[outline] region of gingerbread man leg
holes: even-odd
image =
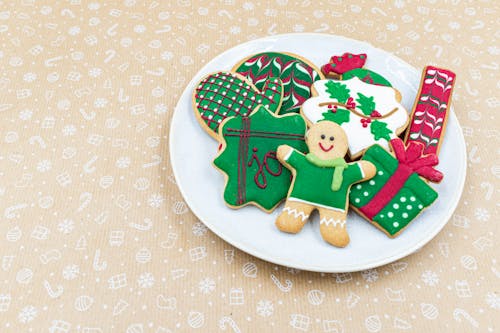
[[[279,230],[289,233],[298,233],[303,227],[307,221],[311,212],[314,208],[313,206],[308,204],[295,201],[288,200],[285,202],[285,206],[281,214],[277,218],[275,223]]]
[[[347,246],[350,240],[347,232],[346,219],[346,213],[324,208],[319,208],[320,222],[320,231],[322,236],[325,241],[337,247],[343,247]]]

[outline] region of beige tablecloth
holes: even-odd
[[[231,0],[192,2],[188,0],[139,2],[134,0],[107,3],[72,0],[53,2],[21,0],[0,4],[0,237],[0,332],[26,332],[230,332],[491,332],[500,330],[500,264],[497,260],[498,250],[499,122],[499,6],[497,1],[353,1],[239,1]],[[420,69],[428,63],[451,68],[459,74],[453,102],[467,142],[468,176],[459,207],[443,231],[418,253],[383,267],[353,274],[324,274],[303,272],[263,262],[230,246],[206,229],[190,212],[175,185],[170,165],[167,140],[173,107],[190,78],[210,59],[228,48],[253,38],[288,32],[324,32],[364,40],[393,53]]]

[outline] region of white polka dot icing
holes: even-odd
[[[399,223],[398,222],[394,222],[393,225],[393,226],[397,228],[398,226],[399,228]]]
[[[406,200],[406,197],[402,196],[400,199],[401,202],[406,202],[407,198]]]
[[[403,213],[402,216],[404,218],[408,218],[408,213]]]
[[[399,209],[399,204],[395,203],[394,205],[393,203],[393,208],[395,209]]]
[[[394,213],[392,212],[388,212],[387,215],[390,219],[391,218],[394,216]]]

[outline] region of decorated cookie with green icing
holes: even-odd
[[[308,220],[314,210],[318,210],[320,221],[320,232],[324,240],[337,247],[345,247],[350,242],[346,224],[349,190],[354,183],[369,179],[375,175],[376,169],[372,163],[365,161],[347,163],[344,159],[348,147],[347,142],[347,135],[339,125],[330,121],[324,121],[312,125],[306,134],[306,141],[309,151],[306,155],[287,145],[283,145],[278,148],[277,154],[278,158],[293,173],[293,181],[282,212],[277,218],[275,223],[279,230],[290,233],[296,233],[300,231]]]
[[[294,54],[279,52],[264,52],[245,58],[233,67],[232,71],[239,73],[244,76],[255,85],[258,89],[262,89],[266,81],[272,77],[280,78],[283,83],[284,94],[282,104],[278,114],[298,113],[303,102],[311,96],[310,88],[313,82],[323,78],[322,72],[306,59]]]
[[[356,77],[346,80],[318,80],[313,85],[313,96],[303,104],[301,111],[308,123],[312,124],[326,120],[332,121],[340,125],[347,132],[349,148],[348,152],[351,159],[358,159],[366,149],[374,144],[378,144],[387,149],[389,148],[388,142],[399,135],[406,127],[409,119],[407,111],[400,102],[401,96],[398,91],[391,87],[369,84]]]
[[[321,67],[321,70],[326,77],[326,78],[348,80],[353,77],[357,77],[364,82],[371,84],[387,86],[392,87],[391,83],[381,75],[371,70],[364,68],[364,66],[368,58],[367,54],[355,54],[347,52],[342,55],[334,55],[330,58],[329,62]]]
[[[213,164],[226,176],[226,182],[224,190],[224,201],[232,208],[239,208],[249,204],[253,204],[268,212],[272,211],[286,196],[291,183],[291,173],[278,160],[276,154],[277,147],[283,144],[289,145],[301,152],[307,152],[307,147],[304,141],[304,137],[306,130],[306,123],[300,115],[292,114],[279,116],[272,113],[263,106],[259,106],[248,116],[232,117],[223,122],[219,129],[219,136],[222,143],[218,156],[214,159]]]
[[[350,191],[350,204],[357,212],[390,237],[395,237],[415,219],[421,212],[432,204],[437,199],[438,194],[426,181],[439,182],[444,178],[442,173],[433,168],[439,163],[436,154],[423,154],[424,145],[416,142],[410,142],[406,147],[400,139],[396,138],[390,141],[393,155],[379,145],[371,146],[363,156],[362,161],[368,161],[376,165],[377,173],[371,180],[357,184]]]
[[[385,78],[381,75],[371,70],[364,68],[357,68],[348,71],[342,74],[342,80],[348,80],[354,77],[358,77],[362,81],[370,84],[379,85],[390,87],[393,85]]]
[[[280,78],[268,78],[262,82],[260,91],[250,82],[244,77],[236,73],[226,72],[217,72],[206,76],[198,84],[193,94],[193,108],[197,119],[203,128],[213,137],[217,139],[217,134],[218,128],[224,119],[234,116],[248,116],[258,105],[262,105],[268,108],[273,113],[278,111],[281,105],[283,94],[283,86]]]

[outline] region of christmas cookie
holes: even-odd
[[[278,148],[278,159],[293,173],[293,181],[283,210],[276,220],[276,225],[279,230],[290,233],[296,233],[300,231],[307,221],[312,211],[317,209],[320,216],[320,228],[321,234],[325,241],[335,246],[344,247],[349,243],[349,238],[346,228],[346,220],[348,205],[348,193],[352,184],[369,179],[375,175],[376,169],[372,163],[365,161],[346,163],[344,159],[348,147],[347,136],[342,128],[334,122],[324,121],[312,125],[306,136],[306,142],[310,152],[306,155],[287,145],[283,145]]]
[[[350,204],[357,212],[390,237],[395,237],[414,219],[426,208],[430,206],[438,197],[437,192],[430,187],[426,181],[439,182],[443,177],[442,173],[432,168],[439,163],[436,154],[423,155],[424,146],[420,143],[410,142],[406,148],[401,139],[397,138],[390,141],[394,156],[378,145],[371,146],[363,156],[362,161],[368,161],[376,165],[377,173],[371,180],[353,186],[350,193]]]
[[[209,74],[200,81],[193,94],[193,106],[196,118],[205,130],[213,137],[217,139],[217,131],[220,124],[224,119],[233,116],[247,116],[259,105],[263,105],[268,108],[272,113],[278,111],[281,105],[283,93],[283,86],[280,78],[269,78],[262,83],[262,89],[259,91],[253,84],[237,73],[225,72],[220,72]]]
[[[306,123],[300,115],[294,114],[279,116],[272,113],[263,106],[259,106],[249,116],[237,117],[232,117],[223,122],[219,128],[219,135],[222,145],[213,163],[226,177],[226,182],[224,192],[224,201],[232,208],[239,208],[249,204],[253,204],[268,212],[272,211],[286,196],[291,182],[291,173],[281,165],[276,156],[276,150],[279,145],[286,144],[302,152],[307,152],[307,147],[303,138],[306,131]]]
[[[310,88],[313,82],[324,78],[320,70],[307,60],[299,56],[290,53],[276,52],[263,52],[244,59],[234,66],[231,71],[239,73],[244,76],[255,85],[258,89],[262,89],[267,79],[274,77],[280,78],[283,83],[284,94],[282,104],[278,114],[298,113],[303,102],[311,96]]]
[[[353,77],[357,77],[364,82],[371,84],[380,85],[391,87],[391,83],[381,75],[375,72],[365,68],[363,68],[367,59],[367,54],[359,54],[345,53],[341,56],[332,56],[329,62],[321,67],[321,70],[327,78],[347,80]]]
[[[374,144],[379,144],[389,150],[388,141],[396,137],[406,128],[408,121],[408,114],[405,108],[400,104],[401,96],[398,91],[390,87],[374,85],[363,82],[357,76],[347,80],[324,80],[316,81],[313,85],[313,97],[307,100],[302,106],[301,112],[308,123],[313,124],[325,120],[329,120],[337,123],[344,129],[348,136],[349,148],[348,152],[351,159],[358,159],[366,149]]]
[[[424,69],[420,85],[419,92],[415,101],[408,131],[406,135],[406,142],[418,142],[424,145],[424,154],[434,153],[438,154],[441,142],[443,137],[451,103],[451,98],[456,75],[451,71],[427,65]]]

